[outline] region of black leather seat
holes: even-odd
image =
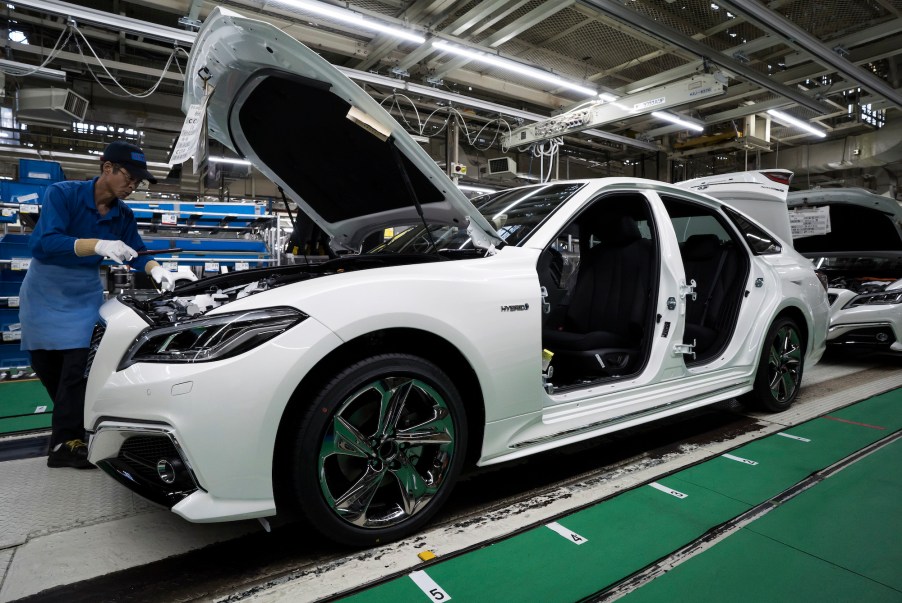
[[[647,327],[647,316],[655,266],[653,242],[642,238],[635,220],[625,215],[607,217],[581,229],[594,228],[593,240],[597,238],[600,242],[588,249],[590,238],[584,231],[579,238],[583,249],[576,281],[563,323],[557,326],[550,326],[543,331],[543,346],[555,354],[551,362],[554,369],[552,380],[557,384],[575,380],[627,374],[637,369],[642,357],[641,351]]]
[[[690,235],[681,248],[687,283],[696,280],[696,299],[687,301],[686,326],[684,333],[684,343],[696,343],[695,351],[698,357],[713,349],[722,341],[724,316],[730,306],[731,292],[735,292],[735,285],[740,266],[735,248],[731,243],[722,243],[719,237],[713,234]]]

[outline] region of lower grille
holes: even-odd
[[[114,478],[147,499],[170,508],[199,489],[189,468],[174,441],[167,434],[149,434],[143,433],[130,436],[123,442],[116,456],[98,461],[97,465]]]
[[[871,327],[858,329],[846,332],[835,340],[835,343],[850,346],[889,347],[896,341],[892,328],[887,326],[883,327]]]

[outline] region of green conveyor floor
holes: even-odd
[[[902,392],[899,388],[750,443],[686,469],[478,549],[423,564],[419,570],[373,586],[341,600],[358,603],[436,601],[526,601],[568,603],[588,599],[811,476],[902,429]],[[627,594],[626,599],[648,601],[902,601],[902,472],[902,440],[896,440],[841,470],[735,531],[709,548]]]

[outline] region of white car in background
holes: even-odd
[[[735,397],[770,412],[788,408],[797,396],[804,370],[823,354],[828,316],[826,291],[811,265],[759,223],[711,196],[652,180],[621,178],[553,182],[503,191],[470,202],[411,137],[370,96],[315,53],[274,26],[218,8],[206,19],[191,53],[183,108],[207,99],[209,134],[272,178],[330,237],[335,250],[357,250],[369,234],[405,224],[399,240],[372,253],[343,255],[320,264],[283,266],[214,276],[147,300],[119,296],[103,306],[92,349],[85,420],[91,435],[89,459],[123,484],[191,521],[208,522],[297,513],[330,539],[353,546],[368,546],[404,537],[422,528],[450,495],[465,462],[491,466]],[[757,172],[748,176],[782,203],[788,188]]]
[[[817,269],[828,277],[831,312],[828,345],[847,350],[896,354],[902,353],[902,208],[896,200],[859,188],[797,190],[788,195],[787,202],[793,226],[793,244],[796,250],[813,260]]]

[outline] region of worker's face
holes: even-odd
[[[124,168],[113,164],[109,164],[110,168],[110,184],[117,197],[123,199],[129,196],[137,188],[141,185],[142,180],[134,177]]]

